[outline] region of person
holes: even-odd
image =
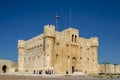
[[[48,74],[47,70],[46,69],[45,73]]]
[[[34,69],[34,73],[35,75],[35,71]]]
[[[39,73],[40,74],[42,74],[42,70],[40,68]]]
[[[110,78],[112,78],[112,74],[110,72]]]
[[[53,71],[52,69],[52,73],[53,75]]]
[[[67,69],[66,74],[68,74],[68,70]]]

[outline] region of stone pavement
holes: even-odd
[[[27,75],[23,74],[24,75],[20,74],[0,74],[0,80],[120,80],[120,78],[98,78],[85,76],[71,75],[38,75],[30,74],[32,75],[26,74]]]

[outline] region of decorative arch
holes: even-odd
[[[76,72],[75,71],[76,65],[76,57],[72,57],[72,65],[71,70],[72,68],[72,73]]]
[[[75,66],[76,66],[76,57],[72,57],[72,65]]]
[[[76,57],[73,57],[72,60],[76,60]]]

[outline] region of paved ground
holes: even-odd
[[[24,74],[0,74],[0,80],[120,80],[120,78],[99,78],[84,76],[70,75],[61,75],[63,76],[57,75],[41,75],[27,74],[22,75]]]

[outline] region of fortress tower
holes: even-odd
[[[48,68],[53,68],[53,64],[54,66],[53,62],[54,64],[54,58],[53,60],[54,55],[54,51],[55,37],[55,27],[52,25],[46,25],[44,28],[44,42],[45,48],[44,46],[45,58],[45,67]]]
[[[24,60],[25,48],[25,41],[23,40],[18,40],[18,67],[19,65],[18,70],[20,71],[24,71],[24,62],[25,64]]]

